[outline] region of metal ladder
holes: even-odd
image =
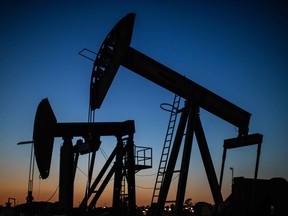
[[[153,203],[157,203],[159,195],[160,190],[164,179],[167,163],[169,154],[174,132],[175,125],[176,123],[179,106],[181,98],[181,97],[175,94],[174,98],[173,105],[169,104],[161,104],[161,108],[165,110],[170,112],[170,116],[167,130],[165,138],[161,156],[159,165],[156,179],[152,197],[151,206]],[[171,110],[164,108],[164,105],[171,106]]]
[[[125,190],[127,189],[126,186],[126,168],[122,170],[122,174],[123,174],[122,178],[121,189],[120,196],[122,203],[123,204],[128,196],[128,192]],[[126,154],[123,158],[123,161],[122,162],[124,167],[126,167],[127,163],[127,161]],[[125,142],[125,146],[127,144],[127,140],[126,139],[122,141]]]
[[[123,204],[128,196],[128,193],[126,191],[126,175],[123,175],[122,183],[121,187],[121,191],[120,195],[122,202]]]

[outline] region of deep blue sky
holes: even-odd
[[[20,141],[32,139],[34,116],[38,103],[44,98],[48,97],[59,122],[87,122],[89,86],[93,62],[81,57],[78,53],[83,47],[97,52],[104,38],[117,21],[131,11],[137,14],[131,46],[241,107],[252,114],[250,128],[251,133],[260,133],[264,135],[259,172],[259,178],[269,178],[280,176],[288,179],[287,113],[288,107],[288,11],[287,4],[279,1],[158,1],[128,1],[117,1],[1,1],[0,6],[0,120],[0,205],[9,197],[17,196],[18,202],[24,202],[26,194],[30,147],[15,145]],[[172,102],[173,94],[121,67],[101,108],[96,113],[96,121],[123,121],[134,118],[136,125],[135,144],[153,147],[154,168],[141,173],[148,176],[137,176],[138,193],[147,193],[149,204],[152,194],[152,189],[141,189],[141,187],[153,188],[154,182],[169,115],[158,107],[163,102]],[[237,135],[235,127],[201,110],[201,117],[217,174],[219,177],[223,140]],[[230,167],[234,167],[235,176],[253,177],[256,147],[246,147],[228,152],[224,183],[226,196],[230,189]],[[193,147],[187,196],[195,200],[211,199],[210,191],[206,189],[200,194],[196,192],[196,188],[207,188],[207,181],[196,143]],[[36,178],[34,185],[35,196],[43,200],[47,199],[58,185],[59,150],[62,140],[56,138],[50,179],[41,182]],[[108,155],[115,143],[107,144],[103,141],[102,147]],[[79,165],[83,170],[87,170],[87,159],[81,159]],[[86,177],[80,173],[78,181],[85,184]],[[85,188],[79,187],[82,195]],[[104,158],[100,153],[98,159]]]

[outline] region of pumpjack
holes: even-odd
[[[130,120],[122,122],[99,122],[77,123],[58,123],[48,99],[47,98],[42,100],[38,106],[35,117],[34,125],[33,140],[35,148],[35,155],[38,168],[42,179],[48,178],[50,169],[54,139],[56,137],[62,137],[64,141],[60,151],[60,166],[59,189],[59,208],[64,214],[73,215],[73,200],[74,182],[79,154],[83,155],[88,153],[92,153],[91,165],[89,170],[88,179],[88,189],[80,205],[80,212],[84,214],[88,211],[93,211],[97,202],[111,178],[114,174],[113,205],[112,212],[116,212],[123,207],[122,204],[126,198],[126,208],[128,212],[133,213],[136,207],[135,188],[135,175],[138,171],[152,167],[152,155],[151,148],[134,145],[133,135],[135,132],[134,120]],[[116,146],[109,157],[93,183],[92,182],[92,176],[96,153],[100,148],[102,136],[114,136],[117,140]],[[73,137],[81,137],[85,140],[79,139],[73,147],[72,141]],[[125,185],[125,178],[127,181],[127,191],[123,190],[123,181]],[[90,200],[90,204],[88,206],[88,200]]]
[[[254,134],[249,134],[249,123],[251,114],[239,107],[221,97],[144,54],[130,46],[135,18],[135,13],[130,13],[121,19],[112,29],[106,37],[99,50],[93,67],[90,85],[90,105],[92,110],[99,109],[120,66],[122,66],[155,83],[185,100],[185,104],[182,109],[173,111],[181,114],[171,151],[168,160],[168,152],[164,153],[165,143],[163,150],[158,173],[153,194],[152,203],[155,207],[153,215],[162,215],[165,203],[167,202],[167,196],[175,169],[176,161],[179,155],[180,147],[185,133],[181,165],[179,172],[179,178],[176,199],[173,201],[175,204],[174,216],[181,215],[184,200],[192,146],[193,136],[195,134],[204,165],[214,202],[217,210],[224,203],[221,191],[221,187],[226,154],[226,150],[239,147],[258,144],[257,157],[254,178],[254,190],[258,184],[257,177],[260,154],[263,135],[258,133]],[[221,175],[219,184],[218,182],[199,114],[201,108],[238,128],[238,137],[225,140]],[[258,214],[253,208],[241,215]],[[165,162],[166,165],[162,167],[161,162]],[[177,105],[177,98],[173,103]],[[229,215],[234,215],[232,210]],[[165,153],[166,159],[162,159]],[[158,178],[161,174],[162,178]],[[247,181],[242,179],[243,182]]]

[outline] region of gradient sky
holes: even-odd
[[[131,46],[244,109],[252,114],[249,133],[260,133],[264,134],[258,177],[266,179],[281,177],[288,179],[288,142],[288,70],[288,5],[279,1],[176,1],[172,0],[142,1],[65,1],[10,1],[0,2],[0,140],[0,205],[4,205],[9,197],[15,197],[18,203],[24,203],[27,193],[30,146],[16,146],[18,142],[32,139],[34,116],[39,102],[48,96],[58,122],[87,122],[90,78],[93,63],[77,54],[83,47],[97,52],[103,40],[112,27],[129,12],[136,12],[136,18]],[[153,168],[138,173],[136,177],[137,193],[137,205],[150,204],[155,179],[169,116],[158,106],[164,102],[172,102],[174,94],[166,90],[124,68],[120,68],[100,110],[96,111],[96,121],[122,121],[133,119],[136,125],[135,144],[153,148]],[[220,171],[224,139],[238,136],[234,126],[202,110],[200,114],[218,178]],[[240,149],[230,150],[227,155],[223,186],[223,197],[229,195],[231,187],[231,172],[228,167],[234,167],[234,176],[253,177],[256,157],[256,145]],[[193,145],[186,198],[192,198],[193,202],[202,201],[213,202],[196,141]],[[47,201],[58,187],[60,139],[55,139],[50,176],[45,180],[38,180],[39,172],[35,170],[33,195],[37,201]],[[87,156],[81,156],[76,180],[74,203],[77,207],[83,196],[87,179]],[[104,138],[101,148],[109,155],[117,142],[114,138]],[[111,187],[109,187],[98,205],[111,205]],[[99,152],[96,158],[96,173],[105,161],[104,156]],[[172,183],[172,189],[177,184],[177,176]],[[51,201],[58,200],[57,193]],[[168,196],[173,196],[173,189]]]

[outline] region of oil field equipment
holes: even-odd
[[[81,214],[92,214],[98,200],[110,179],[114,174],[113,199],[111,215],[136,215],[135,174],[138,170],[152,168],[152,148],[134,146],[133,136],[135,132],[134,121],[130,120],[122,122],[95,122],[94,115],[95,110],[100,108],[120,66],[124,67],[160,86],[175,94],[171,110],[169,122],[152,196],[152,215],[159,216],[163,214],[165,203],[170,202],[167,197],[174,173],[179,172],[179,179],[175,199],[171,201],[175,203],[174,216],[180,216],[182,213],[194,134],[197,141],[215,206],[217,215],[230,216],[266,215],[270,215],[272,206],[277,215],[284,215],[285,203],[287,204],[287,181],[283,179],[259,180],[257,176],[263,135],[257,133],[249,135],[249,125],[251,114],[241,108],[135,49],[130,46],[135,18],[135,13],[129,13],[117,23],[106,37],[98,52],[94,63],[90,82],[89,121],[85,123],[58,123],[48,100],[42,100],[37,109],[34,125],[33,140],[37,165],[43,180],[49,176],[54,137],[62,137],[64,141],[60,153],[59,204],[64,214],[72,215],[73,201],[73,187],[78,157],[82,154],[92,153],[91,165],[88,176],[88,188],[79,208]],[[224,202],[221,189],[227,149],[231,149],[254,144],[258,145],[254,179],[235,178],[233,182],[232,193]],[[218,181],[199,113],[203,109],[238,128],[238,136],[224,141],[224,146],[220,178]],[[96,152],[100,148],[102,136],[116,136],[116,146],[99,173],[92,183],[93,166]],[[85,140],[79,140],[73,146],[72,137],[81,137]],[[177,158],[181,158],[180,170],[175,169]],[[126,178],[129,190],[123,189],[123,182]],[[180,107],[180,98],[185,100],[183,107]],[[183,148],[182,155],[179,153],[183,142]],[[180,117],[176,125],[176,118],[179,113]],[[286,194],[280,198],[279,194]]]

